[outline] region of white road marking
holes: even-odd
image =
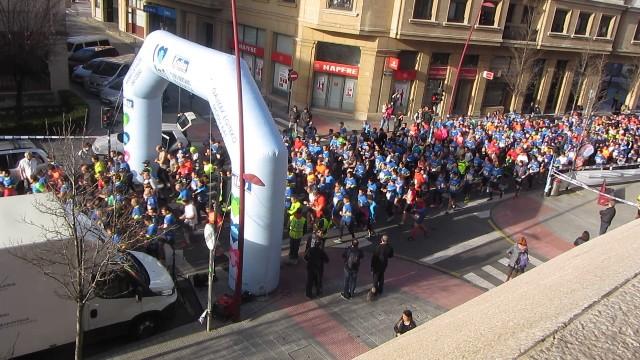
[[[529,263],[534,266],[536,267],[542,265],[544,262],[530,255],[529,256]],[[507,258],[503,258],[497,261],[506,266],[508,266],[509,261]]]
[[[475,248],[496,240],[500,239],[500,234],[494,230],[493,232],[480,236],[459,244],[457,244],[449,248],[423,258],[419,260],[430,264],[434,264],[455,255]]]
[[[482,266],[482,270],[486,272],[503,282],[505,282],[507,278],[507,275],[490,265]]]
[[[543,264],[543,261],[540,260],[530,255],[529,256],[529,262],[535,266],[539,266]]]
[[[488,290],[493,288],[496,286],[489,282],[472,272],[471,273],[465,274],[463,277],[473,283],[479,286]]]

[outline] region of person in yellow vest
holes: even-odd
[[[302,204],[298,196],[293,196],[291,205],[288,211],[289,216],[293,216],[299,209],[302,214]]]
[[[290,241],[289,252],[289,264],[298,264],[298,253],[302,238],[304,234],[304,230],[306,223],[306,218],[302,216],[302,212],[300,208],[298,208],[293,215],[292,214],[289,220],[289,237]]]

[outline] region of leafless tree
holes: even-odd
[[[76,303],[76,332],[75,359],[81,359],[83,355],[85,306],[96,294],[104,284],[109,282],[129,261],[123,250],[136,246],[140,228],[124,213],[124,206],[117,203],[108,206],[106,200],[102,199],[95,186],[83,180],[87,175],[81,171],[84,160],[80,153],[82,146],[78,140],[66,139],[50,148],[51,153],[56,162],[65,165],[60,168],[65,173],[61,181],[50,183],[50,190],[43,201],[36,201],[35,210],[53,219],[53,225],[46,225],[25,221],[37,228],[45,241],[35,247],[17,246],[13,255],[32,265],[60,286],[60,296]],[[74,130],[66,127],[63,133],[70,133]],[[102,212],[102,216],[96,217],[90,213]],[[119,191],[115,190],[110,196],[115,196]],[[118,236],[119,242],[114,241],[114,236]]]
[[[505,30],[505,38],[509,40],[508,47],[510,54],[508,68],[503,70],[502,78],[505,82],[511,96],[511,106],[512,110],[519,111],[522,105],[522,100],[527,90],[534,80],[532,74],[536,72],[534,68],[541,55],[541,51],[537,49],[536,44],[539,23],[543,9],[541,1],[537,0],[524,0],[523,5],[526,10],[523,14],[520,24],[510,24]]]
[[[15,107],[18,120],[22,120],[24,102],[23,97],[26,83],[31,80],[40,81],[48,81],[47,69],[55,44],[64,36],[64,6],[61,6],[61,0],[0,0],[0,72],[3,76],[12,77],[14,83],[16,95]]]

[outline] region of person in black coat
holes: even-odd
[[[379,244],[373,253],[371,260],[371,270],[373,277],[373,286],[376,296],[383,294],[384,276],[388,263],[388,259],[394,257],[394,251],[392,247],[388,242],[388,235],[383,235]]]
[[[610,201],[606,209],[599,211],[601,221],[600,226],[599,235],[606,233],[612,221],[616,214],[615,203],[614,201]]]
[[[322,278],[324,264],[329,262],[328,256],[322,248],[322,242],[314,238],[311,246],[305,254],[304,258],[307,263],[306,297],[313,298],[313,288],[315,287],[317,296],[321,295],[322,291]]]

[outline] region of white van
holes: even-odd
[[[45,241],[42,235],[42,227],[49,228],[59,223],[60,219],[36,210],[35,204],[52,204],[52,193],[0,198],[0,228],[5,230],[0,235],[0,357],[11,358],[74,342],[75,338],[76,303],[61,296],[65,292],[61,285],[43,274],[41,270],[14,255],[31,254],[36,251],[45,251],[56,245],[56,240]],[[85,305],[84,328],[91,336],[106,333],[110,334],[125,330],[136,336],[143,337],[151,334],[156,330],[162,314],[167,311],[177,298],[174,282],[168,272],[158,260],[146,254],[134,251],[122,252],[113,271],[113,275],[108,283],[99,283],[96,289],[96,296]],[[87,217],[78,220],[88,221]]]
[[[99,67],[93,70],[92,74],[84,79],[84,86],[86,90],[94,94],[98,95],[108,83],[119,77],[124,77],[128,71],[135,57],[135,54],[128,54],[120,56],[108,58],[104,58]]]
[[[106,36],[102,35],[90,35],[86,36],[76,36],[67,38],[67,47],[68,55],[70,55],[77,51],[86,47],[105,46],[110,46],[111,44],[109,40]]]

